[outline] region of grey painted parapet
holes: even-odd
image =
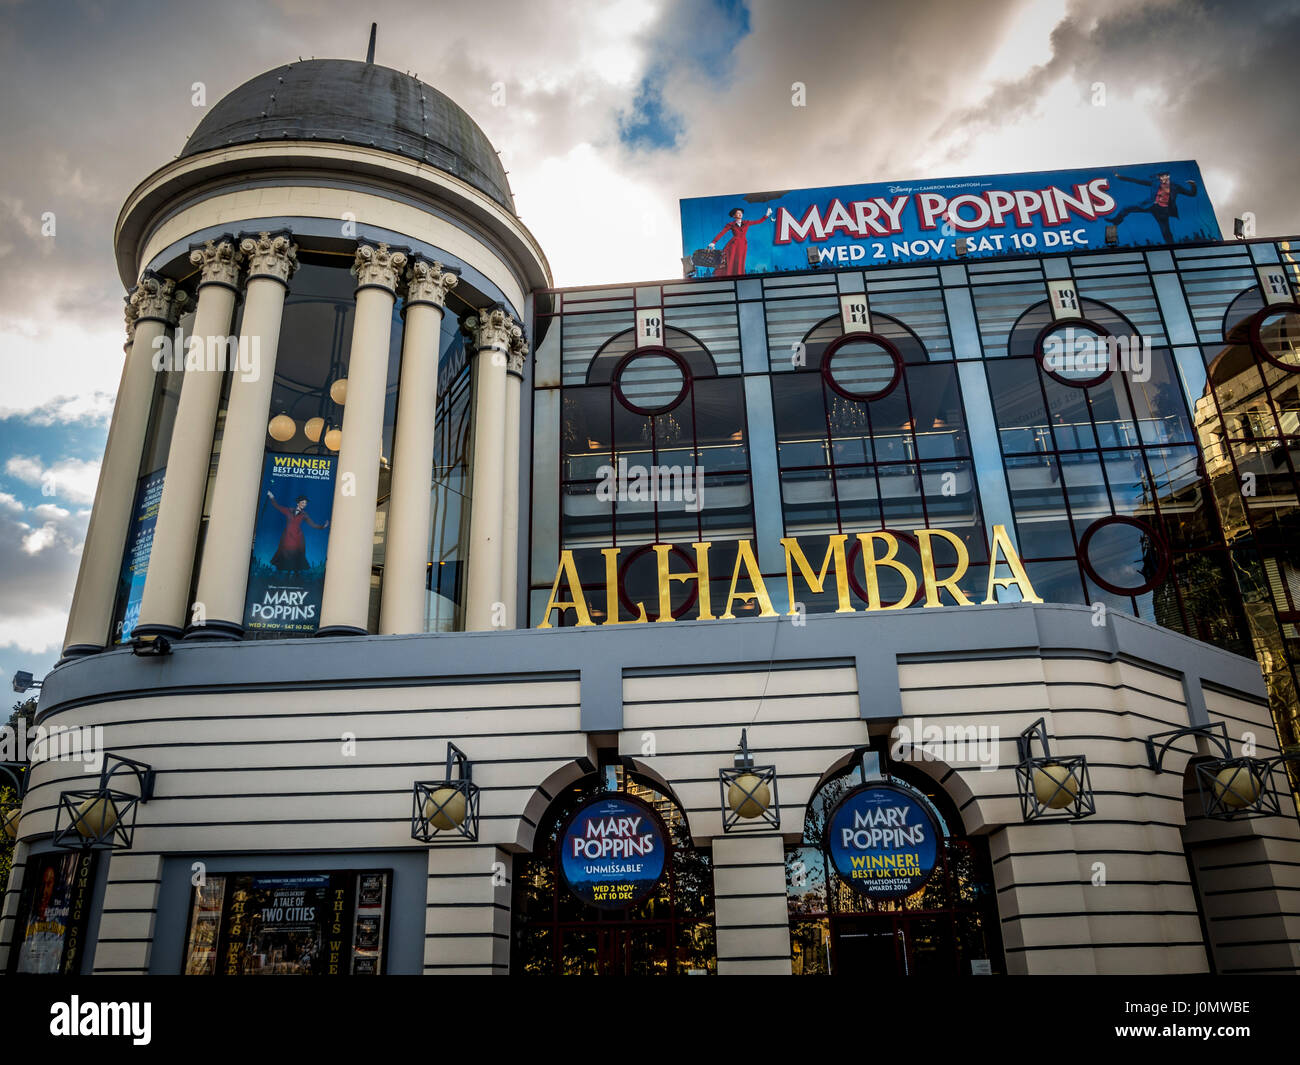
[[[70,661],[46,676],[38,708],[40,720],[87,704],[147,695],[406,686],[447,682],[580,678],[582,729],[591,732],[615,731],[623,727],[622,685],[625,671],[700,672],[712,668],[786,666],[804,663],[855,665],[862,719],[893,719],[902,715],[898,670],[899,662],[1038,655],[1082,654],[1105,661],[1129,660],[1182,679],[1191,725],[1208,721],[1202,683],[1266,703],[1266,689],[1258,663],[1144,621],[1110,612],[1100,626],[1089,607],[1057,604],[1008,604],[1004,605],[912,609],[895,613],[809,615],[801,625],[786,617],[479,632],[253,641],[178,643],[169,657],[141,658],[124,649]]]

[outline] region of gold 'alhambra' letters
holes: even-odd
[[[924,592],[924,608],[945,606],[941,593],[946,591],[956,606],[973,605],[958,583],[969,567],[969,555],[962,540],[946,529],[914,529],[919,548],[921,581],[898,556],[898,539],[886,530],[857,534],[863,561],[868,612],[903,609],[912,603],[920,588]],[[785,572],[791,615],[798,614],[795,595],[795,571],[813,593],[821,594],[829,576],[834,578],[837,595],[837,613],[855,612],[849,597],[849,575],[845,534],[831,535],[820,568],[815,574],[796,537],[780,539],[785,555]],[[712,542],[693,542],[696,569],[673,573],[669,564],[672,544],[655,544],[659,609],[655,622],[672,622],[671,583],[694,581],[698,590],[700,620],[713,620],[708,553]],[[1017,586],[1022,602],[1041,603],[1004,525],[993,525],[985,606],[997,603],[996,589]],[[760,617],[776,616],[750,540],[738,540],[736,560],[722,619],[733,619],[732,604],[758,602]],[[562,554],[540,628],[549,628],[552,610],[574,609],[578,627],[594,625],[570,548]],[[630,623],[619,619],[618,547],[603,548],[606,582],[606,616],[602,624],[645,623],[648,619],[645,604],[634,604],[637,615]],[[891,568],[903,578],[906,592],[896,603],[886,605],[881,602],[878,569]],[[941,579],[936,574],[933,539],[947,540],[957,554],[951,575]],[[1010,569],[1010,577],[997,577],[999,561]],[[562,581],[567,587],[570,599],[559,599]],[[741,580],[748,581],[751,591],[737,590]]]

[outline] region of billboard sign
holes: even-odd
[[[138,622],[154,532],[166,469],[155,472],[142,479],[138,487],[127,538],[127,544],[119,580],[119,600],[124,600],[123,619],[116,637],[118,643],[130,642],[134,627]]]
[[[333,500],[336,457],[269,453],[265,456],[260,501],[253,542],[244,624],[246,631],[314,634],[319,624],[328,546],[328,529]]]
[[[1015,174],[867,184],[684,199],[680,203],[684,255],[694,260],[698,276],[731,276],[808,269],[812,266],[847,267],[968,259],[1105,248],[1109,229],[1112,246],[1133,247],[1222,239],[1215,215],[1194,160]]]

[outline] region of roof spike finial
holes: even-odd
[[[367,64],[373,64],[375,51],[377,27],[377,23],[372,22],[370,29],[369,40],[366,60]]]

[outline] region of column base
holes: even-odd
[[[101,653],[107,649],[107,645],[74,644],[63,649],[62,655],[56,663],[54,668],[77,659]]]
[[[187,641],[215,640],[220,641],[241,640],[244,635],[244,628],[240,623],[218,620],[209,620],[204,625],[198,626],[192,625],[186,629],[183,638]]]
[[[348,625],[332,625],[321,628],[316,631],[315,636],[320,637],[359,636],[365,636],[370,635],[368,630]]]
[[[183,630],[178,627],[159,623],[157,624],[139,624],[132,631],[132,639],[155,636],[163,636],[173,641],[183,638],[184,634]]]

